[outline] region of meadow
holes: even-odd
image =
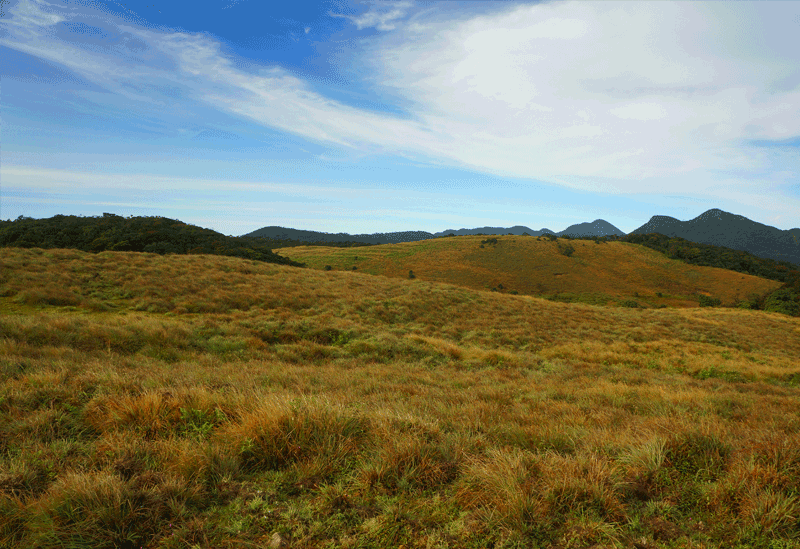
[[[544,297],[552,300],[614,306],[659,307],[697,307],[700,295],[719,299],[722,306],[733,306],[756,295],[762,295],[781,286],[779,282],[720,268],[701,267],[670,259],[651,249],[628,242],[556,239],[506,235],[497,237],[464,236],[350,249],[315,246],[304,246],[278,249],[279,254],[317,269],[350,270],[396,278],[409,278],[409,272],[421,280],[450,283],[469,288]]]
[[[706,292],[732,304],[739,294],[769,291],[776,282],[711,268],[686,266],[634,245],[576,243],[572,258],[557,252],[558,242],[530,242],[551,246],[547,292],[609,296],[609,304],[642,296],[638,308],[555,302],[535,296],[537,280],[517,274],[536,264],[506,236],[480,249],[480,236],[468,251],[457,240],[441,239],[452,255],[425,263],[432,241],[345,250],[292,248],[280,252],[317,268],[306,269],[223,256],[0,248],[0,548],[143,548],[230,547],[621,548],[800,547],[800,318],[748,309],[697,307],[696,292]],[[555,282],[562,258],[578,266]],[[617,259],[592,259],[589,253],[613,253]],[[516,252],[525,268],[509,269]],[[585,290],[566,281],[587,280]]]

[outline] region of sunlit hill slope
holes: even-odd
[[[555,297],[561,300],[600,304],[648,307],[697,307],[700,295],[717,297],[723,305],[732,305],[753,295],[761,296],[781,286],[779,282],[723,269],[690,265],[667,257],[643,246],[622,242],[595,242],[591,240],[541,239],[523,236],[461,236],[414,242],[381,245],[352,249],[305,246],[279,249],[278,254],[317,269],[350,270],[395,278],[409,278],[410,271],[420,280],[450,283],[473,289],[512,292],[526,295]]]
[[[72,547],[147,549],[271,547],[324,548],[587,548],[794,547],[800,534],[800,418],[800,319],[776,313],[720,308],[622,308],[560,303],[428,281],[335,270],[327,272],[224,256],[0,248],[0,548],[41,549]],[[470,254],[499,254],[510,242],[500,238],[496,249],[459,250],[460,242],[445,242],[456,260]],[[588,249],[626,255],[629,247],[589,244]],[[544,245],[540,252],[552,264],[561,259]],[[576,245],[575,259],[586,261],[590,252]],[[646,267],[649,256],[633,253],[631,259]],[[395,245],[393,253],[423,253]],[[474,273],[455,262],[454,273]]]

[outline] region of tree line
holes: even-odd
[[[206,254],[230,256],[272,263],[301,267],[305,265],[273,253],[269,243],[256,238],[226,236],[214,231],[163,217],[125,217],[107,213],[101,216],[91,217],[58,215],[44,219],[37,219],[21,216],[15,220],[0,221],[0,246],[31,248],[70,248],[95,253],[106,251],[125,251],[146,252],[160,254]]]

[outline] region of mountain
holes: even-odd
[[[578,237],[593,236],[603,236],[612,235],[623,236],[626,234],[603,219],[598,219],[590,223],[586,222],[572,225],[557,234],[557,236],[574,236]]]
[[[590,223],[582,223],[573,225],[558,233],[546,228],[537,231],[525,226],[515,226],[507,228],[499,227],[484,227],[469,229],[451,229],[435,233],[431,233],[423,231],[403,231],[399,232],[366,234],[332,233],[294,229],[277,226],[270,226],[259,229],[243,236],[247,237],[266,238],[274,240],[294,240],[304,242],[362,242],[372,244],[379,244],[409,242],[444,237],[451,234],[458,236],[469,235],[505,235],[509,234],[520,235],[526,233],[531,236],[541,236],[545,234],[580,236],[602,236],[611,234],[621,236],[626,234],[601,218]]]
[[[294,229],[277,226],[268,226],[244,235],[246,237],[267,238],[275,240],[294,240],[304,242],[362,242],[372,244],[382,244],[417,241],[431,239],[435,237],[432,233],[421,231],[406,231],[386,233],[360,234],[351,235],[347,233],[329,233]]]
[[[655,215],[645,224],[628,234],[658,233],[671,237],[679,237],[693,242],[725,247],[750,253],[756,256],[800,265],[800,228],[782,230],[753,221],[745,217],[716,209],[712,209],[689,221],[682,221],[669,216]],[[611,235],[624,236],[624,232],[602,219],[590,222],[575,224],[557,233],[546,228],[537,231],[525,226],[451,229],[435,233],[420,231],[409,231],[367,234],[329,233],[293,229],[275,226],[265,227],[243,236],[268,238],[275,240],[295,240],[305,242],[361,242],[371,244],[379,244],[409,242],[453,235],[521,235],[526,233],[532,236],[551,234],[558,236],[590,237]]]
[[[590,223],[588,222],[572,225],[562,231],[557,233],[547,228],[543,228],[537,231],[525,226],[514,226],[509,228],[495,227],[484,227],[471,229],[447,230],[435,233],[435,237],[447,236],[449,234],[454,234],[458,236],[483,234],[488,235],[506,235],[508,234],[519,235],[526,233],[532,236],[541,236],[545,234],[553,234],[557,236],[601,236],[612,235],[623,236],[625,233],[603,219],[598,219]]]
[[[716,209],[711,209],[689,221],[682,221],[666,216],[654,216],[646,223],[628,234],[660,233],[666,236],[683,238],[695,242],[745,251],[757,256],[800,265],[800,228],[782,230],[753,221],[745,217]]]
[[[484,234],[485,235],[506,235],[510,233],[514,235],[521,235],[527,233],[532,236],[540,236],[547,233],[556,234],[549,229],[544,228],[539,231],[533,230],[525,226],[515,226],[510,228],[494,227],[483,227],[471,229],[447,230],[435,233],[434,234],[435,237],[440,237],[452,234],[459,236]]]

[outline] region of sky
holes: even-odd
[[[677,2],[357,1],[169,0],[0,0],[0,219],[78,215],[164,216],[236,236],[270,225],[327,232],[365,233],[523,225],[560,231],[572,224],[603,219],[628,233],[660,214],[687,221],[714,207],[784,230],[800,226],[800,2]]]

